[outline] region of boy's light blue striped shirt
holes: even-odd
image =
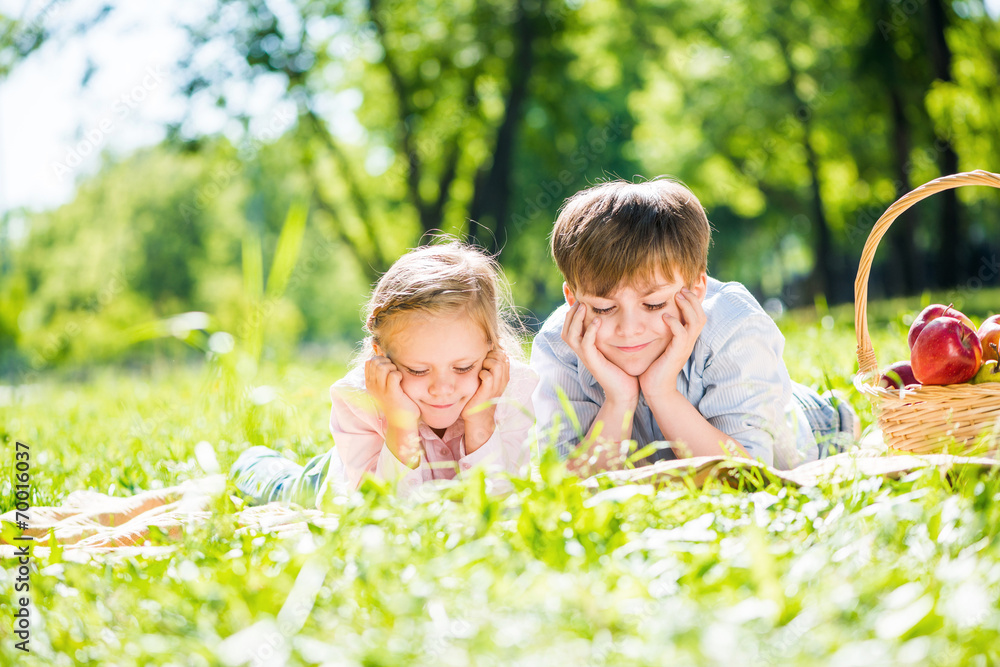
[[[676,380],[678,389],[711,424],[743,445],[750,455],[767,464],[786,469],[817,457],[817,443],[804,413],[792,396],[792,382],[782,358],[784,339],[777,326],[743,285],[736,282],[723,283],[710,277],[703,305],[707,320],[689,359]],[[580,441],[557,396],[556,387],[563,389],[584,433],[588,431],[605,399],[604,391],[560,335],[568,306],[563,304],[546,321],[533,341],[530,364],[541,379],[532,397],[538,424],[540,445],[554,444],[564,459]],[[633,420],[632,437],[641,447],[664,438],[642,394]],[[674,458],[671,449],[660,450],[653,458]],[[552,433],[557,417],[560,425],[557,433]]]

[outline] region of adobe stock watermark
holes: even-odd
[[[13,590],[16,594],[12,601],[12,606],[17,609],[13,614],[13,634],[22,641],[13,644],[15,648],[26,653],[30,653],[31,617],[31,586],[32,554],[29,547],[34,538],[29,535],[23,534],[12,539],[17,543],[10,579],[15,582]],[[15,465],[11,467],[15,470],[15,513],[16,527],[23,532],[30,528],[32,489],[32,475],[30,445],[17,441],[14,449]]]
[[[435,127],[419,135],[412,132],[412,121],[408,119],[401,122],[407,133],[411,133],[411,147],[409,151],[401,150],[393,150],[394,156],[390,167],[379,176],[386,179],[407,178],[409,170],[415,165],[421,165],[455,135],[456,129],[462,127],[480,103],[477,95],[471,94],[463,98],[461,107],[450,110]]]
[[[388,19],[392,19],[392,14],[387,10],[377,8],[373,11],[367,12],[364,18],[346,28],[333,37],[328,48],[328,52],[334,59],[347,60],[352,60],[369,53],[373,53],[381,48],[378,31],[377,24],[386,25]]]
[[[102,289],[85,304],[83,318],[69,321],[57,332],[50,334],[44,345],[33,352],[29,361],[30,370],[23,371],[18,379],[21,384],[29,384],[38,379],[42,371],[52,363],[71,343],[83,330],[81,325],[91,322],[128,287],[130,277],[124,271],[116,270]]]
[[[279,109],[270,117],[262,130],[244,140],[237,149],[237,157],[229,160],[213,169],[208,180],[196,190],[193,204],[184,201],[178,208],[178,212],[185,223],[190,223],[198,214],[206,209],[214,200],[220,196],[241,171],[244,164],[253,158],[265,144],[273,142],[291,127],[298,115],[289,109]]]
[[[622,137],[629,128],[620,118],[615,117],[602,127],[591,129],[587,134],[587,140],[571,154],[568,161],[571,168],[561,170],[556,176],[555,180],[546,180],[541,183],[536,194],[525,199],[520,210],[514,213],[510,219],[510,229],[514,232],[520,232],[528,223],[550,207],[561,202],[569,193],[568,189],[605,153],[609,146]]]
[[[264,325],[271,316],[275,308],[288,291],[298,286],[311,275],[324,266],[334,254],[336,249],[335,243],[321,234],[317,234],[317,238],[310,239],[309,250],[294,267],[283,294],[279,295],[269,296],[251,307],[246,316],[236,330],[236,336],[243,341],[248,340],[258,328]]]
[[[977,273],[963,284],[956,287],[949,292],[945,302],[953,304],[955,308],[961,309],[965,305],[965,301],[974,293],[982,289],[1000,275],[1000,263],[995,253],[988,257],[981,256]]]
[[[84,133],[84,138],[68,150],[62,161],[54,161],[51,166],[55,176],[63,180],[82,164],[85,158],[100,149],[107,139],[126,118],[136,109],[161,85],[168,73],[158,65],[146,68],[143,77],[139,83],[120,96],[111,107],[111,113],[100,120],[97,125]]]
[[[913,156],[901,167],[908,180],[913,171],[926,172],[936,170],[937,166],[936,160],[938,156],[952,146],[950,134],[936,139],[931,146],[915,150]],[[895,200],[866,206],[860,208],[854,222],[845,225],[845,233],[848,240],[852,244],[866,239],[877,221]],[[894,192],[898,193],[911,186],[895,178],[892,183]]]
[[[805,609],[785,625],[777,628],[770,638],[763,638],[758,647],[757,661],[752,664],[761,664],[775,667],[795,658],[788,654],[801,645],[802,640],[820,621],[813,610]]]
[[[829,98],[833,91],[824,85],[819,87],[813,97],[799,105],[792,111],[788,113],[776,123],[775,128],[778,135],[785,137],[792,136],[796,128],[809,122],[815,110]],[[759,181],[770,158],[782,149],[775,136],[769,136],[760,144],[759,148],[750,151],[741,167],[741,174]]]
[[[918,12],[921,7],[926,4],[926,0],[903,0],[890,3],[891,7],[889,20],[878,20],[876,26],[884,40],[888,40],[891,33],[896,31]]]
[[[173,411],[174,406],[170,402],[159,400],[154,401],[152,412],[153,416],[147,418],[139,411],[138,406],[127,406],[124,400],[119,400],[119,406],[123,412],[129,412],[131,424],[128,432],[129,436],[141,440],[154,435],[164,424],[168,424],[177,418]]]
[[[331,566],[314,559],[304,563],[282,607],[274,620],[264,619],[222,640],[216,647],[216,655],[221,663],[233,667],[248,664],[252,667],[264,667],[270,665],[285,664],[291,653],[290,639],[300,632],[309,618],[316,603],[316,599]]]
[[[37,40],[41,39],[47,25],[51,25],[51,19],[62,11],[67,4],[66,0],[56,0],[49,3],[33,18],[27,23],[21,26],[11,40],[22,52],[34,47]]]

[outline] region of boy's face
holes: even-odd
[[[663,319],[664,313],[680,318],[675,296],[684,287],[682,278],[677,272],[669,279],[658,269],[650,285],[620,284],[614,292],[604,297],[572,292],[564,282],[564,297],[571,306],[579,299],[586,307],[585,328],[597,317],[603,321],[596,335],[595,346],[606,358],[629,375],[639,377],[664,352],[673,335]],[[689,287],[700,301],[704,299],[707,289],[707,274],[702,272],[697,282]]]
[[[416,405],[424,422],[434,429],[445,429],[457,421],[465,407],[480,385],[479,373],[491,347],[481,327],[467,315],[430,315],[422,313],[398,315],[405,319],[382,350],[376,346],[376,354],[386,353],[402,374],[400,388]]]

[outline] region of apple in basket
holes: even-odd
[[[963,383],[974,377],[982,364],[982,349],[980,341],[974,329],[954,317],[940,316],[926,324],[914,342],[911,352],[911,363],[915,378],[923,385],[939,385]]]
[[[899,389],[906,386],[921,384],[915,379],[910,361],[900,361],[892,364],[886,368],[880,379],[878,386],[888,389]]]
[[[982,366],[975,376],[970,381],[971,384],[978,384],[994,382],[1000,382],[1000,366],[997,361],[992,359],[984,361]]]
[[[914,320],[911,325],[908,335],[908,344],[911,351],[919,335],[928,324],[934,320],[942,316],[948,316],[960,320],[975,332],[976,328],[972,321],[966,315],[955,309],[950,304],[946,306],[941,304],[931,304],[922,310]]]
[[[1000,345],[1000,315],[994,315],[983,321],[977,333],[983,348],[983,355],[984,361],[992,359],[1000,361],[1000,352],[998,352],[998,345]]]

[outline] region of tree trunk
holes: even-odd
[[[807,119],[804,123],[804,133],[803,142],[807,155],[807,164],[810,176],[813,214],[812,214],[814,242],[815,260],[813,280],[816,290],[829,299],[835,282],[835,277],[832,266],[833,250],[829,228],[825,215],[825,208],[822,198],[818,169],[818,159],[810,139],[810,125]]]
[[[942,205],[939,218],[937,239],[939,243],[937,285],[943,287],[958,284],[967,274],[964,264],[967,241],[961,213],[955,189],[949,189],[937,195]],[[951,70],[952,54],[946,40],[946,34],[949,18],[942,0],[928,0],[927,22],[929,33],[929,52],[935,79],[946,82],[952,81]],[[958,173],[958,157],[948,137],[936,128],[934,146],[938,153],[938,162],[942,176]]]
[[[923,287],[915,239],[915,233],[918,222],[917,211],[910,209],[899,216],[893,224],[890,238],[894,251],[889,262],[894,266],[890,274],[898,277],[898,292],[904,294],[920,293]],[[891,107],[894,158],[896,175],[896,198],[900,198],[912,189],[909,175],[908,164],[910,148],[910,126],[905,114],[905,105],[900,88],[895,85],[890,85],[889,92]]]
[[[811,139],[811,107],[799,95],[795,85],[795,79],[798,73],[790,56],[788,41],[775,30],[774,35],[780,47],[783,58],[789,73],[786,85],[790,97],[793,103],[793,110],[807,110],[800,119],[803,133],[802,141],[806,152],[807,166],[810,177],[810,189],[811,197],[814,262],[813,273],[810,280],[814,294],[821,293],[829,299],[836,279],[833,270],[833,254],[834,250],[828,223],[825,216],[825,206],[823,202],[819,174],[818,157]]]
[[[397,126],[401,150],[407,163],[406,173],[407,191],[410,200],[417,212],[422,231],[425,233],[439,227],[439,221],[433,218],[433,208],[425,202],[420,193],[420,187],[423,171],[423,162],[417,147],[414,125],[417,113],[411,102],[412,93],[410,83],[404,77],[400,66],[386,39],[386,27],[383,21],[383,11],[379,0],[369,0],[370,15],[383,51],[383,62],[389,77],[396,100],[399,122]]]
[[[507,226],[509,215],[517,131],[523,116],[523,110],[528,97],[528,86],[534,62],[535,17],[524,7],[527,3],[523,1],[518,3],[519,15],[514,29],[517,37],[517,51],[509,69],[510,88],[507,95],[503,119],[497,131],[492,161],[488,169],[484,167],[477,176],[474,193],[469,212],[470,225],[469,234],[470,241],[479,244],[492,254],[498,253],[505,246],[507,238]],[[534,11],[544,16],[544,6]]]

